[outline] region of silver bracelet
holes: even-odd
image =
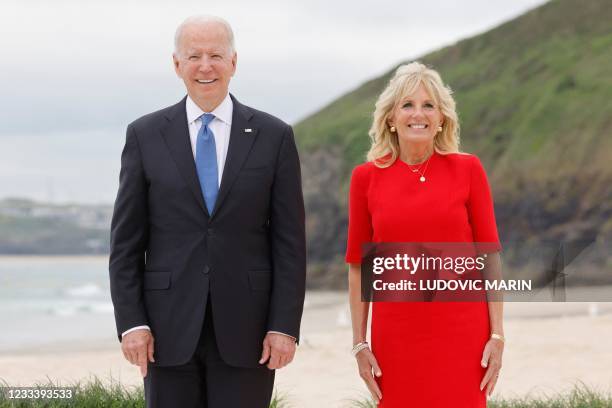
[[[356,343],[358,344],[354,345],[351,351],[351,355],[354,357],[360,352],[365,349],[369,349],[369,345],[367,341],[363,341],[365,342]]]

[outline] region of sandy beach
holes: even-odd
[[[609,346],[609,340],[612,336],[612,303],[507,303],[506,308],[506,331],[507,341],[501,378],[495,395],[506,397],[549,394],[566,391],[579,382],[606,392],[612,391],[612,350]],[[352,340],[345,293],[321,292],[308,295],[303,325],[303,338],[294,362],[289,366],[277,372],[276,390],[288,398],[292,406],[297,408],[332,407],[344,407],[349,405],[348,401],[367,394],[357,374],[355,363],[348,352]],[[10,385],[31,385],[49,378],[61,383],[89,380],[93,375],[105,381],[113,379],[127,386],[138,386],[142,384],[137,368],[126,362],[120,354],[118,341],[100,341],[51,344],[34,350],[26,348],[0,352],[0,378]]]

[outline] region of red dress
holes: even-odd
[[[398,159],[389,168],[379,168],[370,162],[357,166],[353,171],[350,188],[348,240],[346,258],[347,263],[361,264],[361,244],[367,242],[490,242],[496,250],[500,249],[490,190],[483,167],[476,156],[456,153],[443,155],[434,152],[427,167],[425,183],[419,181],[420,175],[412,172],[407,164]],[[486,396],[479,386],[485,371],[480,365],[483,350],[490,333],[487,302],[372,302],[371,347],[383,374],[378,380],[382,393],[380,408],[432,408],[463,407],[467,408],[486,407]]]

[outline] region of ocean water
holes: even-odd
[[[113,311],[110,295],[107,263],[107,257],[0,257],[0,352],[37,348],[54,344],[71,343],[117,343]]]
[[[28,352],[35,350],[95,349],[101,347],[120,347],[117,338],[109,286],[108,269],[108,258],[101,256],[40,257],[0,256],[0,353]],[[302,325],[302,335],[306,336],[311,333],[349,327],[350,323],[346,291],[309,291],[306,295]]]

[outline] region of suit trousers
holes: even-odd
[[[206,313],[202,330],[195,353],[187,363],[179,366],[159,367],[149,363],[147,375],[144,379],[144,383],[146,407],[151,408],[261,408],[268,408],[271,400],[275,372],[264,365],[257,368],[246,368],[230,366],[224,362],[220,355],[216,341],[209,294]]]

